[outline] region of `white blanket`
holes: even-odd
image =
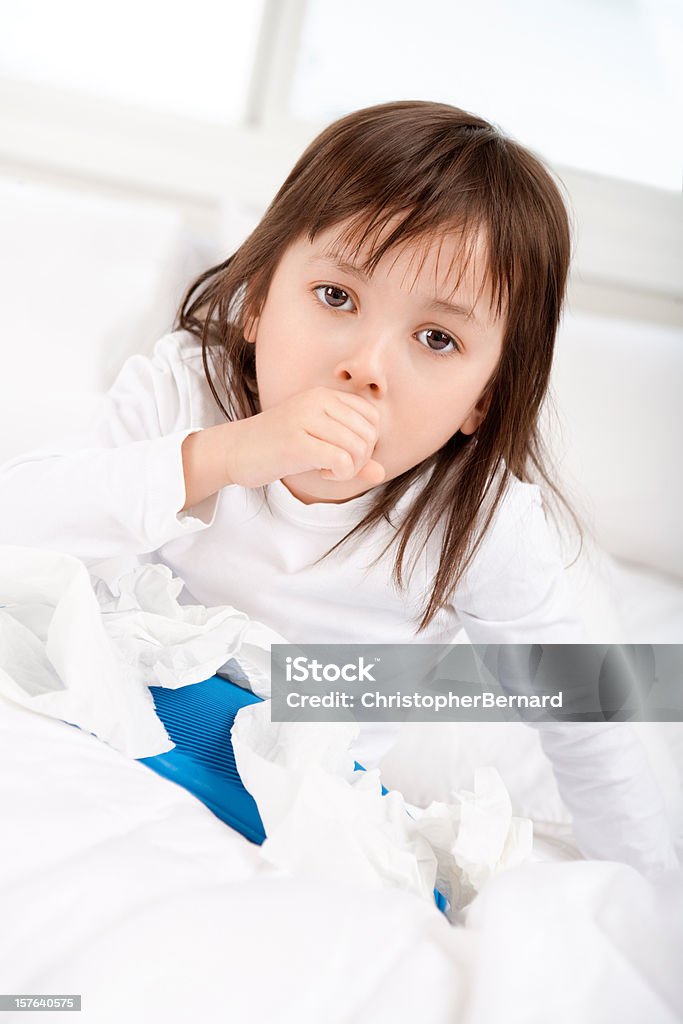
[[[82,1021],[100,1024],[187,1024],[187,1020],[246,1022],[447,1022],[498,1024],[562,1021],[676,1024],[683,1015],[680,963],[683,956],[683,872],[666,872],[648,882],[630,867],[609,863],[565,862],[548,848],[537,847],[537,862],[509,870],[487,883],[468,909],[460,926],[451,926],[434,907],[406,892],[316,883],[263,863],[259,849],[222,823],[185,790],[75,728],[0,699],[0,819],[3,833],[0,866],[0,992],[83,995]]]
[[[0,699],[0,993],[82,994],[83,1021],[137,1024],[186,1024],[187,1020],[246,1022],[463,1022],[469,1024],[563,1021],[678,1022],[683,1016],[680,963],[683,958],[683,871],[663,872],[647,881],[624,865],[566,860],[572,853],[536,839],[533,862],[509,869],[488,881],[452,927],[430,902],[394,887],[315,880],[301,867],[275,867],[261,851],[223,823],[189,793],[112,746],[54,717],[55,707],[24,706],[7,695]],[[44,694],[55,693],[55,667],[77,687],[89,714],[88,693],[115,693],[115,663],[107,666],[111,679],[75,670],[63,621],[45,680]],[[69,622],[70,610],[94,611],[83,598],[74,603],[74,576],[67,579],[56,606],[45,609],[46,636],[57,612]],[[41,652],[33,645],[24,661],[36,672]],[[94,634],[73,636],[73,644],[94,643]],[[111,696],[109,722],[115,725],[117,700]],[[130,677],[127,701],[137,692]],[[2,1020],[28,1020],[10,1012]]]

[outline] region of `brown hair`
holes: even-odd
[[[485,390],[491,404],[474,435],[454,434],[442,448],[418,465],[374,489],[374,498],[365,517],[322,557],[326,557],[356,533],[368,531],[383,518],[393,527],[389,514],[411,485],[426,475],[400,526],[379,557],[395,542],[399,543],[392,578],[403,588],[403,558],[411,537],[420,527],[426,531],[423,547],[439,523],[443,527],[440,556],[431,594],[417,629],[422,632],[446,603],[472,561],[512,477],[531,483],[534,470],[570,513],[583,540],[580,522],[545,468],[547,452],[538,427],[539,413],[548,388],[556,334],[562,309],[571,254],[571,242],[567,212],[556,183],[538,158],[485,120],[450,105],[425,101],[398,101],[360,109],[332,123],[311,142],[286,179],[253,232],[230,258],[206,271],[190,286],[181,303],[174,329],[185,329],[201,339],[204,370],[214,398],[228,420],[260,413],[253,346],[244,340],[244,327],[263,307],[274,272],[287,247],[305,232],[311,243],[319,232],[349,220],[344,242],[361,248],[371,233],[378,231],[364,268],[369,274],[389,249],[457,230],[471,243],[460,273],[464,275],[479,231],[486,240],[486,274],[497,315],[507,316],[500,360]],[[398,225],[375,250],[382,228],[399,217]],[[232,413],[224,406],[212,379],[208,356]],[[483,509],[489,512],[481,526]]]

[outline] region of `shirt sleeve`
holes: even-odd
[[[678,866],[664,801],[642,742],[629,722],[526,722],[538,732],[542,747],[551,764],[561,797],[572,816],[575,839],[584,857],[625,862],[645,874]],[[559,552],[546,521],[538,486],[518,483],[497,517],[454,600],[455,610],[472,644],[557,644],[588,643],[588,634],[569,589]]]
[[[192,380],[182,355],[182,331],[161,337],[151,357],[133,355],[123,366],[89,429],[40,449],[14,458],[0,467],[0,534],[3,543],[45,548],[71,554],[88,563],[122,555],[150,553],[173,539],[211,527],[215,519],[218,495],[214,495],[182,513],[185,491],[181,446],[186,436],[202,428],[193,411]]]
[[[539,486],[517,481],[500,505],[471,567],[457,591],[455,601],[456,613],[472,643],[571,643],[588,642],[587,630],[570,593],[561,558],[546,521]]]

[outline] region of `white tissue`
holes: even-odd
[[[135,567],[110,584],[90,574],[81,560],[65,554],[26,547],[0,545],[0,694],[32,710],[78,725],[132,758],[154,756],[174,747],[155,711],[148,685],[177,687],[200,681],[229,665],[234,681],[247,681],[261,697],[269,694],[270,643],[286,643],[279,635],[230,606],[207,609],[201,606],[178,605],[177,597],[184,584],[165,565],[147,564]]]
[[[0,546],[0,694],[30,709],[78,725],[131,757],[153,756],[173,747],[155,711],[148,685],[180,686],[201,681],[225,666],[235,681],[247,681],[259,696],[270,696],[270,643],[286,643],[278,634],[228,605],[212,609],[177,603],[183,584],[164,564],[140,564],[110,582],[89,574],[84,564],[70,555],[23,547]],[[309,876],[361,881],[374,886],[392,884],[432,901],[435,884],[450,899],[453,913],[466,904],[490,876],[525,859],[531,849],[531,821],[512,818],[509,795],[493,767],[475,773],[474,793],[457,793],[452,805],[434,803],[415,820],[408,815],[403,798],[396,790],[382,797],[379,770],[355,771],[352,745],[358,743],[359,725],[347,723],[271,723],[269,701],[240,709],[231,733],[239,773],[257,803],[268,837],[261,851],[273,864],[305,871]]]
[[[177,599],[185,584],[165,564],[144,564],[122,575],[112,583],[92,576],[91,580],[106,631],[121,657],[140,684],[174,688],[202,681],[230,663],[230,678],[239,684],[246,684],[260,697],[270,697],[270,644],[287,642],[272,630],[229,605],[207,608],[201,605],[180,605]]]
[[[268,837],[260,849],[264,857],[274,865],[328,880],[355,880],[368,885],[395,885],[431,901],[435,886],[448,898],[453,916],[472,899],[489,877],[526,859],[532,851],[532,822],[512,817],[510,797],[494,767],[475,771],[474,793],[456,793],[453,804],[433,804],[416,819],[409,816],[402,795],[395,790],[382,797],[379,770],[353,771],[354,758],[349,748],[357,736],[359,726],[347,723],[271,723],[269,703],[243,707],[237,714],[231,733],[237,767],[244,784],[256,802]]]
[[[433,801],[419,817],[418,828],[433,849],[438,863],[436,886],[455,909],[460,909],[470,902],[486,881],[501,871],[521,863],[531,854],[533,842],[533,823],[529,818],[513,817],[510,796],[497,770],[490,766],[476,769],[474,773],[474,792],[460,791],[454,794],[454,804]]]
[[[173,746],[155,713],[151,695],[122,663],[107,636],[87,570],[80,560],[61,554],[27,547],[1,546],[0,551],[0,694],[36,712],[62,719],[96,735],[118,749],[133,756],[163,752]]]

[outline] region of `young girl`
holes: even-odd
[[[548,384],[570,259],[570,235],[566,211],[555,181],[537,158],[482,119],[445,104],[404,101],[361,109],[326,128],[305,151],[251,235],[229,259],[204,273],[187,291],[173,332],[158,342],[152,358],[129,358],[107,396],[105,413],[80,442],[18,457],[0,471],[2,541],[57,549],[76,555],[90,566],[122,554],[167,564],[186,584],[183,602],[235,606],[295,643],[452,643],[464,629],[471,643],[580,643],[588,638],[570,601],[561,561],[546,523],[539,485],[531,482],[531,469],[561,498],[544,468],[538,417]],[[538,726],[584,855],[623,860],[644,871],[676,864],[659,793],[640,745],[627,725],[570,724]],[[356,756],[368,766],[375,765],[396,731],[380,726],[364,727]]]

